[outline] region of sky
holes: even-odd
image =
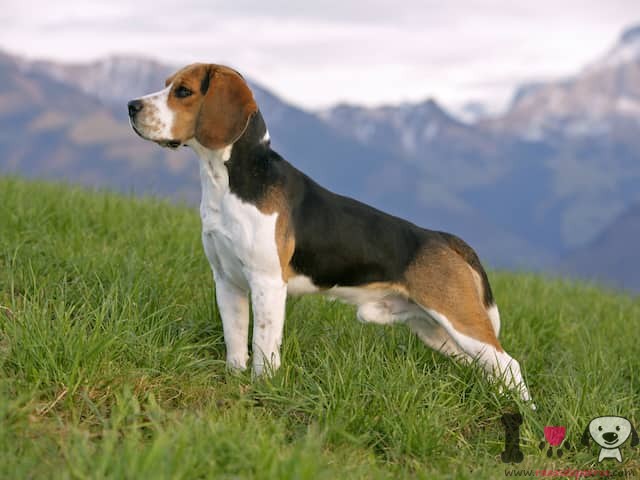
[[[626,27],[640,23],[640,0],[463,0],[341,0],[291,1],[139,0],[132,2],[121,0],[2,0],[10,5],[0,8],[0,48],[22,56],[67,61],[87,61],[114,54],[144,55],[179,66],[196,60],[231,65],[290,102],[309,109],[321,109],[341,101],[372,106],[434,98],[455,112],[470,100],[487,104],[492,111],[505,107],[519,83],[569,76],[608,51]]]

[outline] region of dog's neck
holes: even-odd
[[[256,164],[263,161],[265,152],[270,150],[270,137],[261,113],[258,111],[253,114],[245,131],[239,139],[231,145],[218,149],[210,149],[202,145],[194,137],[185,144],[192,148],[199,158],[200,174],[202,192],[201,209],[207,206],[214,208],[223,195],[233,190],[234,185],[244,186],[254,176]]]

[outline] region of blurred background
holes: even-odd
[[[297,167],[325,186],[430,228],[449,230],[468,240],[490,267],[538,271],[593,279],[621,289],[640,290],[640,2],[620,0],[510,2],[506,0],[460,1],[318,1],[222,2],[195,0],[172,1],[66,1],[24,0],[0,11],[0,174],[60,180],[139,194],[152,194],[197,204],[200,195],[196,157],[190,150],[167,151],[140,139],[129,128],[126,113],[127,100],[160,89],[169,73],[192,61],[230,64],[248,77],[270,130],[273,147]]]

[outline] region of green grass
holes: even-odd
[[[425,348],[406,328],[358,324],[351,307],[310,296],[288,301],[282,367],[271,380],[252,381],[249,373],[236,375],[225,372],[222,330],[214,301],[212,277],[200,244],[199,220],[195,209],[48,184],[1,179],[0,188],[0,478],[453,478],[504,478],[506,468],[596,468],[596,448],[580,448],[552,461],[538,450],[544,425],[565,425],[574,445],[591,417],[608,414],[627,415],[638,427],[640,398],[640,300],[588,286],[521,274],[491,274],[503,321],[502,345],[521,363],[539,409],[534,413],[487,383],[477,367],[459,365]],[[507,467],[499,461],[504,439],[500,415],[520,407],[526,420],[521,432],[525,461],[516,467]],[[639,454],[627,444],[623,451],[626,469],[639,469]]]

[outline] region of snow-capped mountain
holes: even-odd
[[[605,55],[587,67],[587,70],[601,70],[614,68],[628,64],[640,60],[640,24],[627,29],[620,35],[619,40]]]
[[[473,100],[465,103],[459,108],[454,111],[454,115],[460,120],[468,124],[474,124],[491,116],[491,109],[488,104],[477,100]]]
[[[393,105],[370,108],[343,104],[322,112],[320,117],[335,131],[367,145],[372,145],[394,157],[400,162],[405,162],[416,166],[423,177],[420,182],[425,186],[425,195],[431,205],[466,210],[471,209],[471,204],[463,198],[467,189],[491,185],[512,170],[515,165],[511,153],[513,149],[522,147],[519,142],[507,136],[500,136],[460,121],[446,111],[432,98],[420,103]]]
[[[473,157],[477,159],[496,155],[495,138],[492,134],[480,131],[474,126],[463,123],[447,112],[432,98],[423,102],[414,104],[390,105],[372,108],[343,104],[319,113],[321,117],[335,131],[352,138],[364,144],[371,145],[416,165],[423,169],[430,169],[430,157],[446,155],[452,164]],[[495,157],[491,164],[495,168],[499,162]],[[486,165],[490,171],[492,166]]]
[[[164,80],[177,68],[152,60],[129,56],[112,56],[95,62],[71,64],[46,61],[21,61],[20,65],[24,72],[44,74],[60,82],[77,87],[84,93],[92,96],[109,105],[120,105],[128,99],[139,96],[141,92],[148,92],[155,91],[164,85]]]
[[[572,77],[558,81],[528,85],[517,92],[508,111],[500,117],[486,121],[485,125],[496,131],[506,131],[532,140],[595,137],[604,137],[620,134],[624,131],[637,129],[640,121],[640,25],[625,30],[615,45],[605,54]]]
[[[378,145],[392,145],[394,149],[399,146],[403,153],[411,156],[416,154],[424,144],[429,144],[446,128],[457,123],[432,98],[422,103],[385,106],[374,108],[368,108],[354,105],[342,104],[320,113],[321,118],[338,131],[347,132],[361,143],[374,143]]]

